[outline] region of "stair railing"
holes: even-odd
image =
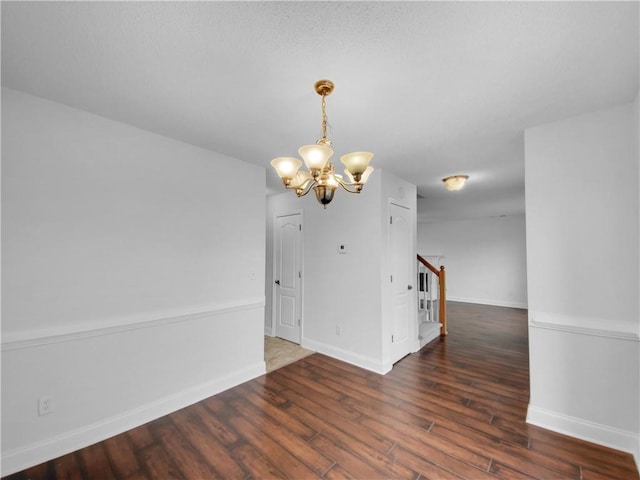
[[[418,254],[416,259],[421,263],[438,277],[439,289],[438,309],[439,311],[439,323],[441,324],[440,333],[442,335],[448,335],[447,324],[446,301],[446,280],[445,267],[441,265],[439,270],[429,262]]]

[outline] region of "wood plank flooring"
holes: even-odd
[[[12,480],[36,479],[311,479],[315,478],[404,479],[579,479],[639,479],[632,456],[525,424],[529,392],[527,323],[525,310],[449,303],[449,336],[435,341],[399,362],[389,374],[381,376],[319,354],[316,354],[179,411],[95,445],[8,477]]]

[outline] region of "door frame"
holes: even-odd
[[[276,263],[277,256],[275,251],[278,247],[276,240],[278,234],[277,229],[277,219],[281,217],[300,215],[300,223],[301,227],[300,238],[300,270],[302,273],[300,280],[300,341],[299,345],[302,345],[304,334],[304,269],[304,235],[305,231],[304,220],[304,209],[297,209],[285,211],[274,212],[272,220],[272,276],[270,284],[272,303],[271,314],[272,322],[272,336],[277,338],[277,324],[276,311],[277,291],[275,284],[277,270]]]
[[[409,262],[409,279],[410,283],[413,287],[409,294],[408,307],[409,316],[408,323],[407,355],[416,351],[415,344],[420,342],[418,340],[417,315],[416,285],[416,262]],[[415,212],[412,207],[397,199],[392,197],[387,197],[387,221],[391,216],[392,205],[406,210],[409,215],[409,225],[411,225]],[[383,356],[387,358],[386,362],[391,360],[391,351],[393,347],[391,343],[391,337],[392,325],[389,323],[388,336],[389,347],[388,354]],[[389,222],[386,222],[387,228],[386,237],[387,251],[390,252],[391,240],[391,228]],[[411,249],[414,250],[413,257],[415,260],[416,242],[416,231],[413,230],[410,237]],[[389,300],[389,314],[393,316],[393,302],[391,294]],[[391,258],[388,257],[387,276],[391,274]],[[393,363],[398,360],[390,361],[389,371]],[[392,292],[392,287],[390,287],[389,294]]]

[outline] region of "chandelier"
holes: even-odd
[[[331,80],[320,80],[315,83],[315,90],[322,98],[322,121],[321,126],[322,136],[315,144],[307,145],[300,147],[298,152],[303,159],[308,171],[300,170],[302,163],[298,158],[290,157],[280,157],[273,159],[271,163],[286,188],[294,190],[297,196],[301,197],[309,193],[312,188],[315,192],[316,200],[325,207],[332,201],[336,188],[340,186],[349,193],[360,193],[364,185],[374,169],[369,164],[374,155],[369,152],[354,152],[343,155],[340,159],[345,167],[345,174],[349,181],[345,181],[343,176],[335,172],[335,166],[329,161],[334,152],[330,147],[332,142],[327,136],[326,96],[330,95],[335,87]]]

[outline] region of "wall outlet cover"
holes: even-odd
[[[46,415],[53,412],[53,405],[51,397],[47,396],[43,396],[38,399],[38,414],[39,416]]]

